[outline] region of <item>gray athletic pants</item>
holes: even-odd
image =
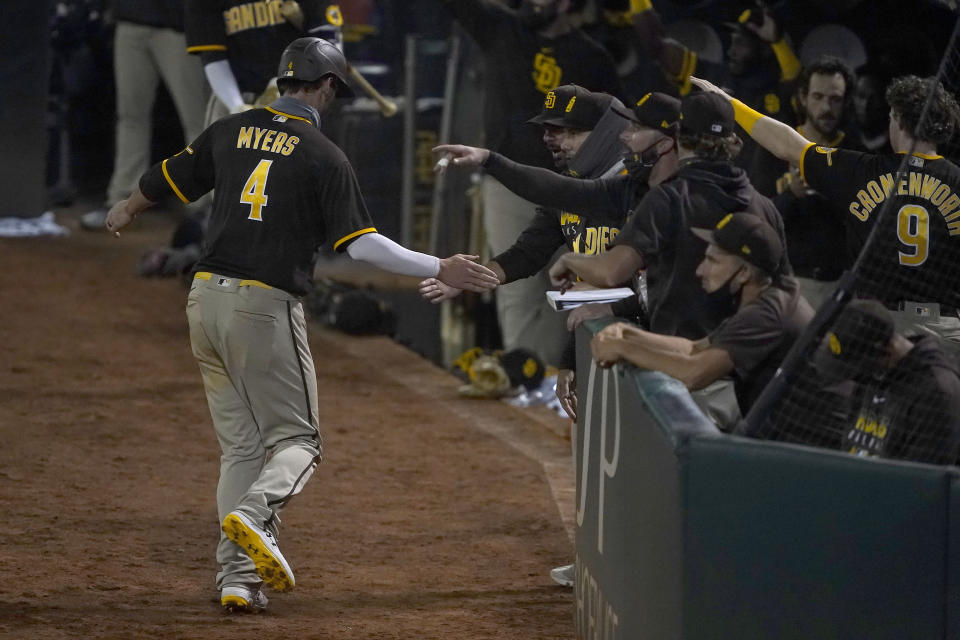
[[[114,38],[114,68],[116,83],[116,106],[117,112],[115,152],[113,173],[107,191],[107,206],[127,197],[150,164],[153,111],[159,80],[163,80],[175,105],[187,143],[192,142],[204,129],[204,107],[209,93],[199,58],[186,53],[185,33],[169,29],[152,27],[120,21],[117,25]]]
[[[546,268],[537,274],[499,287],[496,291],[496,304],[504,350],[510,350],[521,347],[533,350],[548,364],[558,366],[569,335],[565,326],[566,314],[558,313],[548,305],[545,294],[551,287],[548,273]],[[517,196],[491,176],[485,176],[482,185],[484,217],[484,232],[493,257],[510,248],[536,215],[536,205]]]
[[[303,488],[321,457],[316,375],[308,343],[303,306],[297,297],[258,282],[198,272],[188,296],[187,309],[192,350],[200,368],[213,424],[222,451],[217,495],[219,521],[232,511],[240,511],[276,534],[280,509]],[[236,584],[260,584],[254,565],[240,547],[221,534],[216,556],[221,568],[216,578],[218,588]]]

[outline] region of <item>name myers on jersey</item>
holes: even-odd
[[[280,2],[259,1],[246,3],[229,9],[223,12],[225,27],[225,32],[227,36],[250,29],[267,27],[286,22],[279,10]]]
[[[297,136],[290,136],[284,132],[257,127],[240,127],[237,142],[237,148],[256,149],[280,154],[286,156],[291,154],[301,139]]]
[[[952,192],[951,188],[940,180],[925,173],[911,171],[907,176],[896,178],[890,172],[870,181],[856,194],[857,200],[849,204],[849,212],[863,222],[867,221],[871,213],[891,194],[921,198],[928,201],[939,210],[947,224],[949,235],[960,235],[960,196]]]

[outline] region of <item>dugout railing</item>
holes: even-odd
[[[593,322],[577,330],[577,387],[579,412],[576,433],[576,548],[575,621],[578,638],[681,640],[707,639],[770,640],[785,638],[850,639],[960,638],[960,474],[956,468],[855,457],[841,452],[721,434],[699,410],[682,384],[666,375],[620,364],[608,370],[597,368],[590,357],[590,338],[604,323]]]

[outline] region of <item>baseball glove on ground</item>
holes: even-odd
[[[507,393],[512,388],[509,377],[498,357],[483,355],[475,359],[469,370],[470,383],[459,387],[459,394],[471,397],[498,398]]]

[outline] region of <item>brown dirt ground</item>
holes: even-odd
[[[273,595],[267,614],[232,617],[221,612],[213,585],[218,528],[215,505],[218,452],[197,368],[189,351],[182,284],[174,280],[146,280],[135,276],[134,265],[143,248],[165,244],[173,225],[171,216],[149,214],[122,238],[76,230],[77,211],[66,211],[58,219],[75,230],[68,238],[0,239],[0,501],[3,517],[0,527],[0,638],[331,638],[502,639],[573,638],[573,593],[551,583],[547,571],[572,559],[569,520],[572,491],[569,445],[554,417],[492,401],[459,399],[456,378],[384,338],[352,339],[312,325],[311,341],[318,372],[325,459],[305,491],[285,512],[281,543],[297,574],[297,590]]]

